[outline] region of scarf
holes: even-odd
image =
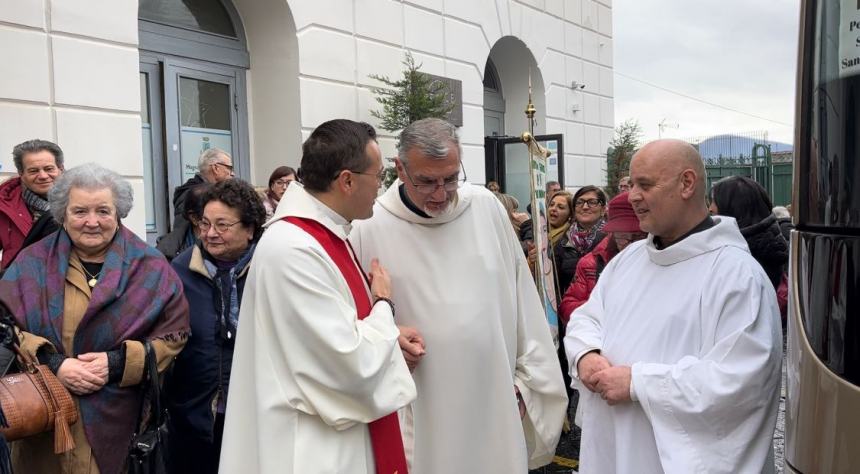
[[[162,255],[121,225],[107,251],[99,282],[93,289],[89,305],[76,330],[73,349],[68,352],[74,355],[90,352],[105,352],[121,348],[124,341],[131,340],[141,341],[154,339],[185,340],[190,334],[188,306],[181,282]],[[21,251],[0,282],[0,301],[9,308],[20,328],[49,340],[60,353],[67,352],[62,344],[62,332],[66,276],[73,245],[67,233],[62,229]],[[129,441],[134,431],[142,401],[141,387],[120,387],[116,384],[106,384],[97,392],[77,398],[80,408],[81,420],[101,474],[121,473],[125,465]]]
[[[606,222],[604,218],[602,218],[592,226],[590,230],[583,230],[576,221],[570,228],[568,236],[570,244],[581,254],[586,254],[591,250],[599,234],[602,230]]]
[[[33,217],[33,222],[35,222],[45,213],[49,211],[49,202],[22,184],[22,197],[28,209]]]
[[[550,229],[549,234],[550,245],[555,246],[562,237],[566,234],[572,224],[569,221],[562,226],[557,228]]]
[[[214,258],[204,251],[204,265],[210,277],[215,284],[220,296],[220,306],[221,310],[219,319],[222,327],[226,329],[230,334],[229,340],[234,341],[238,325],[239,311],[239,299],[237,285],[237,281],[244,272],[253,255],[256,243],[252,243],[234,265],[227,268],[220,268],[213,260]]]

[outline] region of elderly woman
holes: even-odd
[[[267,220],[273,216],[274,212],[278,205],[280,200],[291,182],[296,181],[296,174],[294,169],[288,166],[282,166],[275,169],[269,178],[268,187],[263,195],[263,204],[265,208]]]
[[[175,258],[172,264],[181,279],[190,305],[192,334],[184,351],[177,359],[171,376],[166,382],[166,390],[172,425],[170,440],[171,472],[217,473],[233,352],[244,285],[256,244],[265,221],[265,212],[259,196],[251,186],[240,180],[229,180],[214,185],[201,196],[203,212],[198,224],[200,238],[198,243]]]
[[[70,427],[76,448],[62,455],[53,454],[53,433],[46,433],[12,443],[12,462],[16,473],[119,473],[124,471],[129,443],[137,422],[142,400],[141,383],[145,357],[144,341],[150,341],[157,359],[159,370],[163,370],[182,348],[189,334],[188,306],[179,279],[162,255],[121,224],[132,208],[132,187],[116,173],[94,164],[88,164],[71,169],[61,176],[49,194],[50,211],[62,228],[22,251],[7,271],[0,286],[0,300],[11,310],[22,333],[21,348],[48,365],[74,397],[80,412],[79,422]]]

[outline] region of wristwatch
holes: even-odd
[[[392,312],[392,316],[396,315],[395,314],[395,305],[391,299],[384,297],[375,297],[373,303],[374,306],[379,302],[381,301],[387,303],[390,307]]]

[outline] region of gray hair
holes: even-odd
[[[457,135],[455,126],[444,120],[433,118],[427,118],[412,123],[402,130],[399,139],[398,157],[401,163],[407,165],[407,152],[416,147],[425,155],[431,158],[440,159],[444,158],[449,154],[451,146],[456,146],[459,156],[463,155]]]
[[[198,160],[198,170],[202,171],[208,166],[220,162],[220,156],[224,156],[230,158],[230,154],[220,148],[214,147],[215,148],[210,148],[202,152]]]
[[[782,206],[777,206],[772,209],[773,214],[778,218],[790,218],[791,216],[789,212],[786,207]]]
[[[55,220],[61,225],[64,223],[66,210],[69,203],[70,191],[74,188],[84,189],[92,191],[106,188],[111,190],[114,200],[114,204],[119,219],[127,217],[133,205],[133,193],[131,185],[121,176],[117,173],[94,163],[88,163],[68,170],[59,177],[54,186],[48,193],[48,199],[50,206],[50,211]]]
[[[54,156],[56,166],[62,170],[64,166],[64,156],[61,148],[56,144],[49,141],[38,139],[32,139],[19,144],[14,147],[12,152],[13,158],[13,162],[19,174],[23,174],[24,170],[23,161],[24,154],[46,151],[50,152]]]

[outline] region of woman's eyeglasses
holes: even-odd
[[[597,199],[579,199],[575,201],[575,206],[580,208],[585,206],[586,204],[590,207],[596,207],[604,204],[601,200]]]

